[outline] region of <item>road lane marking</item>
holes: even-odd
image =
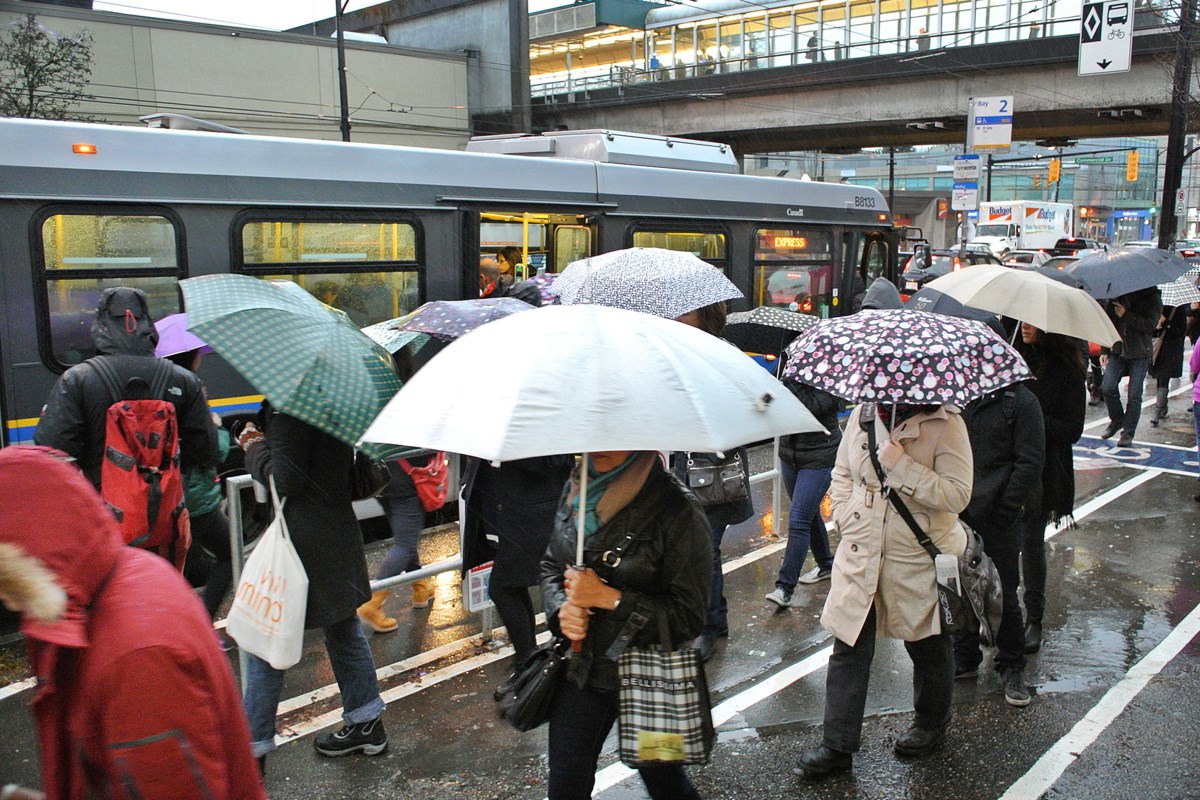
[[[1164,470],[1157,468],[1141,468],[1139,474],[1127,480],[1113,488],[1091,499],[1078,508],[1072,516],[1075,522],[1079,522],[1103,507],[1152,479],[1162,474]],[[1069,518],[1065,517],[1057,524],[1046,525],[1044,536],[1047,541],[1070,526]]]
[[[1027,773],[1010,786],[999,800],[1035,800],[1048,792],[1063,774],[1124,710],[1131,701],[1180,653],[1200,632],[1200,606],[1198,606],[1148,654],[1128,671],[1074,727],[1042,756]]]
[[[37,681],[36,677],[31,677],[11,684],[0,689],[0,700],[37,686]]]

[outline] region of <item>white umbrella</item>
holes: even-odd
[[[714,303],[741,298],[742,294],[722,271],[691,253],[657,248],[631,248],[602,254],[570,263],[548,290],[560,298],[563,305],[586,304],[591,303],[641,312],[672,319]]]
[[[464,335],[436,356],[399,391],[364,434],[363,439],[468,454],[492,461],[506,461],[560,453],[585,453],[584,476],[587,452],[614,450],[665,450],[722,451],[780,434],[824,430],[809,411],[774,377],[731,344],[685,324],[641,313],[594,305],[545,307],[536,313],[512,315]],[[578,516],[577,562],[582,563],[584,514]],[[586,504],[586,480],[581,482],[580,512]]]
[[[553,306],[497,320],[454,341],[428,363],[396,394],[363,435],[365,441],[397,443],[472,455],[495,462],[553,454],[614,450],[658,450],[723,451],[780,434],[824,430],[809,411],[767,371],[727,342],[684,324],[648,315],[600,306]]]
[[[952,297],[965,305],[1020,320],[1047,332],[1063,334],[1108,346],[1119,340],[1120,336],[1098,302],[1085,290],[1073,287],[1035,272],[996,265],[981,264],[965,268],[933,280],[927,286]]]

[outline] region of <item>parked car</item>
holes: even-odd
[[[1045,250],[1011,250],[1003,260],[1003,264],[1021,268],[1035,268],[1041,266],[1050,256]]]
[[[911,257],[905,264],[901,275],[900,284],[902,298],[906,300],[912,294],[934,279],[974,264],[1001,264],[999,260],[989,252],[983,252],[971,250],[948,249],[931,251],[932,264],[926,265],[920,252]]]

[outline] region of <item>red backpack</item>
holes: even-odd
[[[406,459],[401,458],[396,461],[412,480],[423,509],[427,512],[435,511],[445,505],[447,497],[449,462],[444,452],[433,453],[425,466],[415,466]]]
[[[104,452],[101,470],[101,495],[117,520],[126,543],[152,551],[164,557],[182,571],[191,539],[188,513],[184,501],[184,486],[180,463],[178,426],[174,404],[164,399],[173,368],[170,362],[159,359],[149,388],[149,399],[124,399],[129,392],[120,388],[116,371],[104,356],[88,360],[115,400],[107,410]]]

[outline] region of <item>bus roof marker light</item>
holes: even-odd
[[[84,143],[76,143],[72,145],[72,152],[76,154],[85,155],[94,155],[98,153],[96,145]]]

